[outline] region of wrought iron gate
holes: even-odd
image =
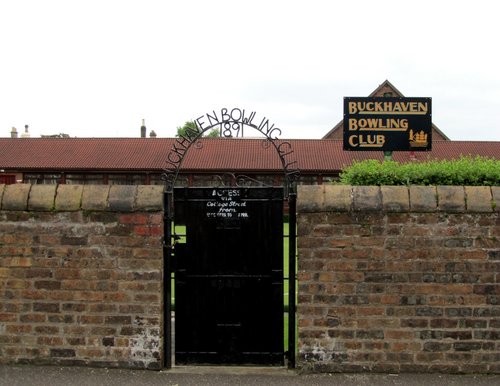
[[[195,119],[196,129],[189,129],[174,142],[167,157],[164,173],[165,184],[165,274],[164,278],[165,310],[164,332],[165,342],[165,367],[171,367],[173,356],[177,364],[255,364],[282,365],[286,357],[289,368],[295,367],[295,313],[296,295],[295,223],[296,183],[299,173],[291,144],[278,138],[282,131],[264,117],[257,119],[256,113],[237,108],[223,108],[218,112],[214,111]],[[254,129],[265,137],[262,143],[262,150],[275,149],[283,170],[282,187],[233,187],[175,188],[181,166],[189,149],[203,150],[203,134],[217,127],[221,137],[232,138],[243,137],[244,127]],[[285,279],[283,272],[283,229],[284,199],[289,207],[288,299],[288,351],[284,353],[284,310],[283,287]],[[173,324],[170,315],[173,308],[171,293],[175,290],[175,354],[170,343]],[[176,226],[185,226],[185,237],[176,236]],[[171,280],[175,275],[175,288],[171,289]]]
[[[284,365],[283,284],[283,188],[230,188],[184,188],[174,189],[175,226],[184,225],[186,235],[175,244],[175,360],[177,364],[251,364]]]

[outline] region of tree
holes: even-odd
[[[186,121],[184,125],[182,126],[177,127],[177,132],[176,137],[182,137],[180,136],[187,137],[185,136],[191,137],[195,134],[193,133],[199,133],[199,129],[195,123],[194,121]]]
[[[212,129],[207,133],[205,135],[206,137],[217,138],[215,137],[220,137],[220,133],[219,129],[214,129],[216,128]]]
[[[176,137],[192,137],[200,133],[200,130],[194,121],[186,121],[184,125],[181,127],[177,127],[177,132]],[[213,129],[203,135],[206,137],[219,137],[220,135],[219,130],[217,129]]]

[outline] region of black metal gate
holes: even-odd
[[[168,368],[172,367],[174,355],[176,364],[252,364],[283,365],[285,357],[290,368],[295,367],[296,347],[295,337],[296,275],[296,185],[299,173],[291,143],[278,138],[282,131],[265,117],[257,119],[256,112],[249,112],[239,108],[224,108],[198,117],[195,122],[196,128],[189,128],[175,140],[168,154],[163,176],[165,180],[165,271],[164,280],[165,308],[164,335],[166,344],[164,365]],[[284,175],[278,187],[262,187],[263,183],[251,178],[259,187],[241,187],[237,181],[249,177],[230,174],[233,187],[173,188],[179,185],[177,178],[187,153],[192,148],[202,152],[204,145],[203,134],[218,127],[220,137],[231,138],[243,137],[244,128],[252,128],[264,136],[262,151],[275,150]],[[284,200],[287,200],[289,213],[288,258],[288,278],[283,273],[283,250]],[[284,283],[287,279],[289,295],[287,301],[288,328],[287,339],[288,349],[284,353]],[[172,290],[175,294],[175,333],[171,334],[174,324],[170,316],[174,308]],[[185,236],[176,235],[178,227],[185,227]],[[175,352],[169,339],[175,334]],[[170,287],[173,279],[176,286]]]
[[[175,298],[175,364],[225,364],[284,365],[283,249],[283,188],[239,187],[207,188],[176,188],[174,195],[174,226],[185,226],[185,237],[180,238],[174,245]]]

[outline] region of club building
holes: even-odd
[[[0,138],[0,184],[24,183],[43,184],[163,184],[162,173],[168,166],[167,156],[176,143],[177,138],[158,138],[153,133],[147,138],[144,125],[138,138],[56,138],[52,137],[32,138],[25,136],[18,137],[14,131],[9,138]],[[190,186],[199,186],[241,181],[248,185],[257,180],[268,185],[282,185],[283,167],[275,151],[264,138],[200,138],[184,158],[177,183]],[[345,151],[343,145],[343,121],[339,121],[322,139],[286,139],[287,147],[293,151],[294,167],[300,171],[299,184],[322,184],[337,179],[341,171],[356,161],[368,159],[384,159],[383,151]],[[462,156],[482,156],[500,159],[500,142],[476,141],[452,141],[432,123],[432,146],[430,151],[395,151],[392,158],[399,162],[416,162],[432,159],[452,159]],[[404,97],[389,81],[384,81],[369,97]]]

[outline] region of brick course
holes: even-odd
[[[353,187],[328,185],[300,187],[298,194],[298,344],[298,365],[303,371],[346,372],[353,371],[487,373],[498,373],[500,325],[500,221],[498,215],[499,187]]]
[[[0,363],[26,363],[87,365],[159,369],[163,359],[163,346],[162,326],[163,321],[162,290],[163,262],[162,251],[163,221],[162,187],[119,187],[72,186],[0,185]]]

